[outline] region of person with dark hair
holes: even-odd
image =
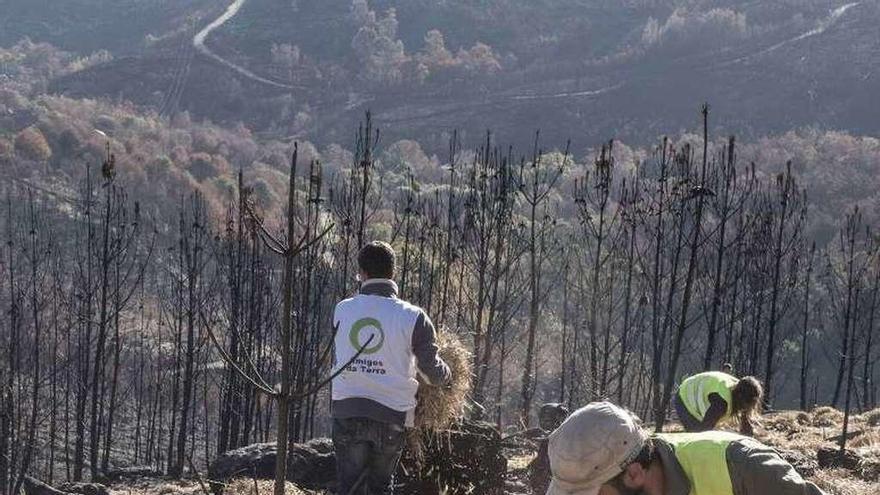
[[[712,431],[693,433],[675,433],[648,435],[641,427],[638,420],[632,413],[609,402],[590,403],[576,411],[549,436],[548,450],[552,479],[546,495],[825,495],[816,485],[803,479],[776,451],[752,438],[728,432]]]
[[[704,372],[688,377],[682,382],[673,398],[673,404],[679,419],[686,431],[695,432],[715,429],[719,423],[729,418],[737,418],[742,434],[753,435],[753,423],[757,418],[763,398],[763,389],[761,384],[756,378],[749,376],[739,379],[724,372]]]
[[[424,310],[398,298],[398,287],[394,281],[395,255],[391,246],[385,242],[375,241],[363,246],[358,255],[360,289],[358,294],[338,303],[334,312],[335,340],[335,372],[344,367],[332,382],[331,415],[333,419],[332,432],[337,464],[337,494],[389,494],[393,492],[393,477],[405,442],[405,428],[413,426],[418,386],[417,373],[429,385],[438,386],[448,384],[452,376],[449,368],[439,356],[434,326]]]

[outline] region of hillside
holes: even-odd
[[[110,95],[157,107],[167,93],[178,91],[179,109],[222,122],[244,122],[255,129],[279,136],[294,135],[321,143],[340,140],[368,108],[374,108],[389,137],[416,139],[430,150],[445,149],[444,133],[455,126],[467,136],[491,128],[508,140],[523,140],[539,128],[546,133],[594,142],[611,136],[643,145],[664,130],[687,127],[695,101],[711,101],[724,125],[715,130],[752,138],[808,125],[863,134],[880,133],[871,109],[880,81],[874,72],[880,47],[876,34],[880,8],[875,2],[788,1],[784,3],[716,1],[677,5],[671,2],[535,2],[491,1],[475,6],[464,2],[383,2],[247,0],[235,16],[212,32],[204,43],[218,55],[266,79],[293,87],[288,90],[254,80],[184,48],[194,35],[192,30],[161,46],[56,80],[51,91],[78,96]],[[359,52],[356,38],[367,43]],[[180,64],[189,67],[181,77]]]
[[[61,3],[50,0],[3,0],[3,15],[0,19],[0,46],[9,46],[25,38],[52,43],[73,52],[88,53],[103,49],[111,50],[115,55],[136,54],[141,53],[162,39],[179,34],[188,24],[218,10],[215,3],[204,0],[155,1],[123,0],[108,2],[100,0],[72,0]]]
[[[267,208],[279,207],[286,186],[282,178],[291,146],[290,137],[274,138],[272,133],[256,131],[243,124],[223,125],[180,111],[193,88],[193,74],[203,74],[205,102],[216,113],[239,115],[239,111],[258,108],[267,115],[278,110],[271,100],[263,100],[264,107],[253,107],[247,100],[248,90],[272,92],[257,82],[235,83],[237,97],[227,99],[222,91],[236,79],[223,78],[229,71],[194,55],[186,67],[190,82],[176,86],[173,94],[154,93],[155,105],[141,106],[128,102],[44,94],[53,81],[96,76],[95,87],[112,80],[129,89],[145,88],[182,67],[157,62],[166,72],[153,73],[154,78],[138,75],[146,60],[133,57],[116,58],[104,51],[82,56],[45,44],[25,42],[0,51],[0,59],[6,59],[7,78],[0,85],[0,160],[11,164],[7,176],[14,170],[23,178],[74,190],[82,177],[85,163],[96,164],[103,159],[103,138],[95,129],[105,133],[118,147],[118,159],[127,172],[120,179],[141,191],[142,198],[160,201],[167,195],[180,195],[182,185],[200,188],[218,209],[239,168],[245,171],[246,180],[259,182]],[[842,217],[855,200],[865,206],[864,213],[871,222],[880,214],[874,207],[880,200],[880,141],[875,137],[814,127],[799,127],[754,139],[737,135],[739,161],[745,167],[752,163],[764,177],[783,172],[786,162],[791,161],[800,183],[808,192],[811,220],[808,232],[823,244],[833,239]],[[454,129],[467,156],[486,138],[484,133],[467,132],[468,121],[455,122],[456,113],[435,115],[436,122],[448,121],[448,127],[440,126],[426,143],[412,139],[409,126],[403,138],[397,139],[401,124],[390,118],[395,110],[378,109],[376,120],[381,135],[377,165],[385,174],[391,191],[406,183],[409,170],[420,183],[437,187],[447,179],[439,165],[448,161],[448,145]],[[305,159],[320,158],[329,177],[350,168],[358,122],[343,128],[344,119],[320,130],[314,141],[299,139]],[[592,125],[613,126],[613,116],[550,133],[542,130],[541,146],[546,149],[561,149],[571,134],[574,164],[570,176],[579,175],[578,168],[590,163],[601,140],[587,139]],[[644,143],[616,138],[615,157],[625,170],[649,156],[659,140]],[[24,153],[13,153],[16,136],[34,125],[46,139],[50,158],[32,157]],[[492,129],[492,142],[528,154],[533,146],[534,134],[520,140],[510,140],[509,122],[497,121]],[[683,128],[657,126],[656,134],[668,133],[673,142],[697,142],[693,104]],[[748,117],[713,106],[711,124],[716,131],[734,128]],[[317,125],[311,115],[301,112],[287,118],[288,125]],[[561,102],[543,100],[530,103],[539,108],[566,108]],[[715,134],[713,145],[723,147],[724,135]],[[562,195],[571,195],[570,182],[560,187]],[[197,170],[206,159],[215,162],[207,169]],[[137,187],[148,179],[154,187],[149,190]],[[388,101],[391,108],[408,100]],[[356,108],[346,112],[354,119]]]

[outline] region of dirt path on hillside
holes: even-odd
[[[849,10],[861,4],[863,2],[852,2],[832,10],[827,17],[819,20],[814,28],[801,34],[777,43],[769,47],[748,55],[743,56],[717,65],[716,67],[722,67],[739,63],[746,62],[752,59],[765,55],[790,44],[798,42],[811,37],[823,34],[830,28],[835,25],[840,18]]]
[[[193,39],[193,46],[203,55],[217,62],[242,76],[259,83],[282,89],[297,89],[293,86],[285,84],[262,77],[249,70],[226,59],[215,53],[205,45],[206,38],[215,30],[223,25],[237,15],[240,10],[247,0],[235,0],[229,6],[223,14],[197,33]]]

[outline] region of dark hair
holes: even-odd
[[[656,457],[656,449],[652,438],[648,438],[645,442],[644,446],[634,459],[626,465],[638,463],[645,470],[649,469]],[[614,487],[620,494],[625,494],[638,493],[638,491],[630,488],[625,485],[623,479],[626,473],[626,466],[622,466],[623,470],[620,473],[606,483]]]
[[[743,413],[747,415],[756,415],[763,399],[763,388],[759,380],[751,376],[746,376],[739,380],[732,390],[732,403],[731,407],[734,414]]]
[[[639,463],[643,468],[648,469],[654,460],[656,455],[656,451],[653,439],[649,438],[645,441],[644,446],[637,456],[633,459],[632,463]]]
[[[369,278],[384,278],[388,279],[393,278],[395,267],[395,254],[393,248],[387,243],[380,241],[373,241],[362,247],[358,255],[358,262],[360,270],[364,272]]]

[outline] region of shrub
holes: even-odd
[[[190,157],[188,170],[195,180],[201,182],[207,179],[211,179],[220,175],[222,166],[218,163],[218,157],[213,156],[206,153],[193,153]]]
[[[53,154],[51,148],[43,133],[37,128],[32,126],[23,130],[16,136],[15,143],[15,149],[16,153],[29,160],[44,162],[49,160]]]

